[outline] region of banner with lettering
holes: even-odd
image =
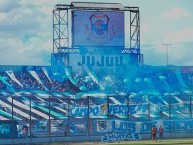
[[[121,141],[126,140],[137,140],[141,139],[141,138],[140,134],[132,134],[128,133],[124,133],[122,134],[107,134],[103,136],[101,136],[101,141],[107,142],[108,141],[120,141],[123,140]]]
[[[156,125],[158,132],[158,130],[161,125],[164,129],[164,132],[187,132],[192,131],[193,127],[193,119],[181,119],[163,120],[144,121],[129,121],[118,119],[112,119],[110,120],[104,119],[100,120],[93,120],[93,125],[95,129],[94,131],[96,134],[107,133],[105,134],[116,133],[128,133],[132,134],[151,133],[151,128],[152,130],[153,125]]]

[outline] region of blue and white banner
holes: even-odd
[[[160,126],[162,126],[164,128],[164,132],[188,132],[192,130],[193,128],[193,119],[186,119],[168,120],[163,120],[145,121],[135,121],[137,122],[131,121],[127,121],[116,119],[109,120],[105,119],[101,120],[99,120],[95,122],[95,126],[101,126],[96,128],[96,132],[99,133],[111,133],[109,132],[123,133],[138,134],[151,133],[151,128],[152,130],[153,125],[156,125],[158,131]],[[102,123],[97,123],[100,122]],[[101,129],[102,127],[102,131],[101,130]],[[108,121],[108,125],[107,123]]]
[[[65,75],[69,78],[71,82],[75,85],[77,84],[77,81],[73,79],[71,73],[72,75],[71,69],[68,67],[66,67],[65,70]]]
[[[43,84],[37,73],[34,71],[29,71],[29,72],[39,83],[43,85]]]
[[[7,82],[5,78],[0,75],[0,81],[1,81],[8,86],[11,91],[15,92],[15,90],[11,85],[11,84]]]
[[[14,71],[6,71],[7,75],[15,82],[22,87],[23,87],[23,86],[15,76],[13,72]]]
[[[34,120],[31,125],[32,126],[31,131],[32,134],[36,136],[42,136],[46,135],[47,136],[49,132],[48,120]]]
[[[90,117],[93,118],[98,117],[103,118],[105,117],[106,119],[107,113],[107,109],[108,109],[106,104],[101,104],[103,105],[93,105],[89,107],[89,110],[88,107],[74,107],[74,106],[70,108],[69,107],[69,112],[71,116],[78,117],[83,117],[88,116],[88,113]]]
[[[95,83],[99,84],[98,78],[97,77],[92,70],[92,72],[91,72],[89,67],[88,69],[88,66],[84,64],[82,65],[86,72],[92,79]]]
[[[30,74],[42,85],[43,85],[43,87],[47,90],[48,90],[44,85],[38,75],[35,71],[29,71]]]
[[[45,67],[41,67],[43,72],[44,72],[45,75],[51,83],[52,83],[52,82],[47,71]]]
[[[123,133],[121,134],[107,134],[103,136],[101,136],[101,141],[107,142],[108,141],[114,141],[129,140],[137,140],[141,139],[141,138],[140,134],[133,134],[127,133]]]

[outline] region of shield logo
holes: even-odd
[[[98,40],[99,43],[102,43],[107,40],[105,39],[108,33],[108,26],[109,18],[106,14],[102,13],[94,13],[96,14],[92,14],[90,17],[91,27],[91,34],[94,38]]]
[[[98,123],[98,129],[101,131],[103,131],[107,129],[107,122],[105,121],[100,121],[96,122]]]

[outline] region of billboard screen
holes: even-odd
[[[120,47],[120,46],[124,47],[125,45],[124,23],[124,12],[114,12],[110,11],[106,12],[86,11],[72,11],[72,45],[75,46],[103,46]]]

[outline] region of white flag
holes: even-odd
[[[45,75],[51,83],[52,83],[52,82],[47,71],[45,67],[41,67]]]
[[[23,87],[23,86],[20,82],[15,76],[13,72],[14,71],[6,71],[6,72],[10,78],[14,81],[19,85]]]
[[[45,89],[48,90],[44,85],[38,75],[35,71],[29,71],[30,74],[41,84],[42,84]]]

